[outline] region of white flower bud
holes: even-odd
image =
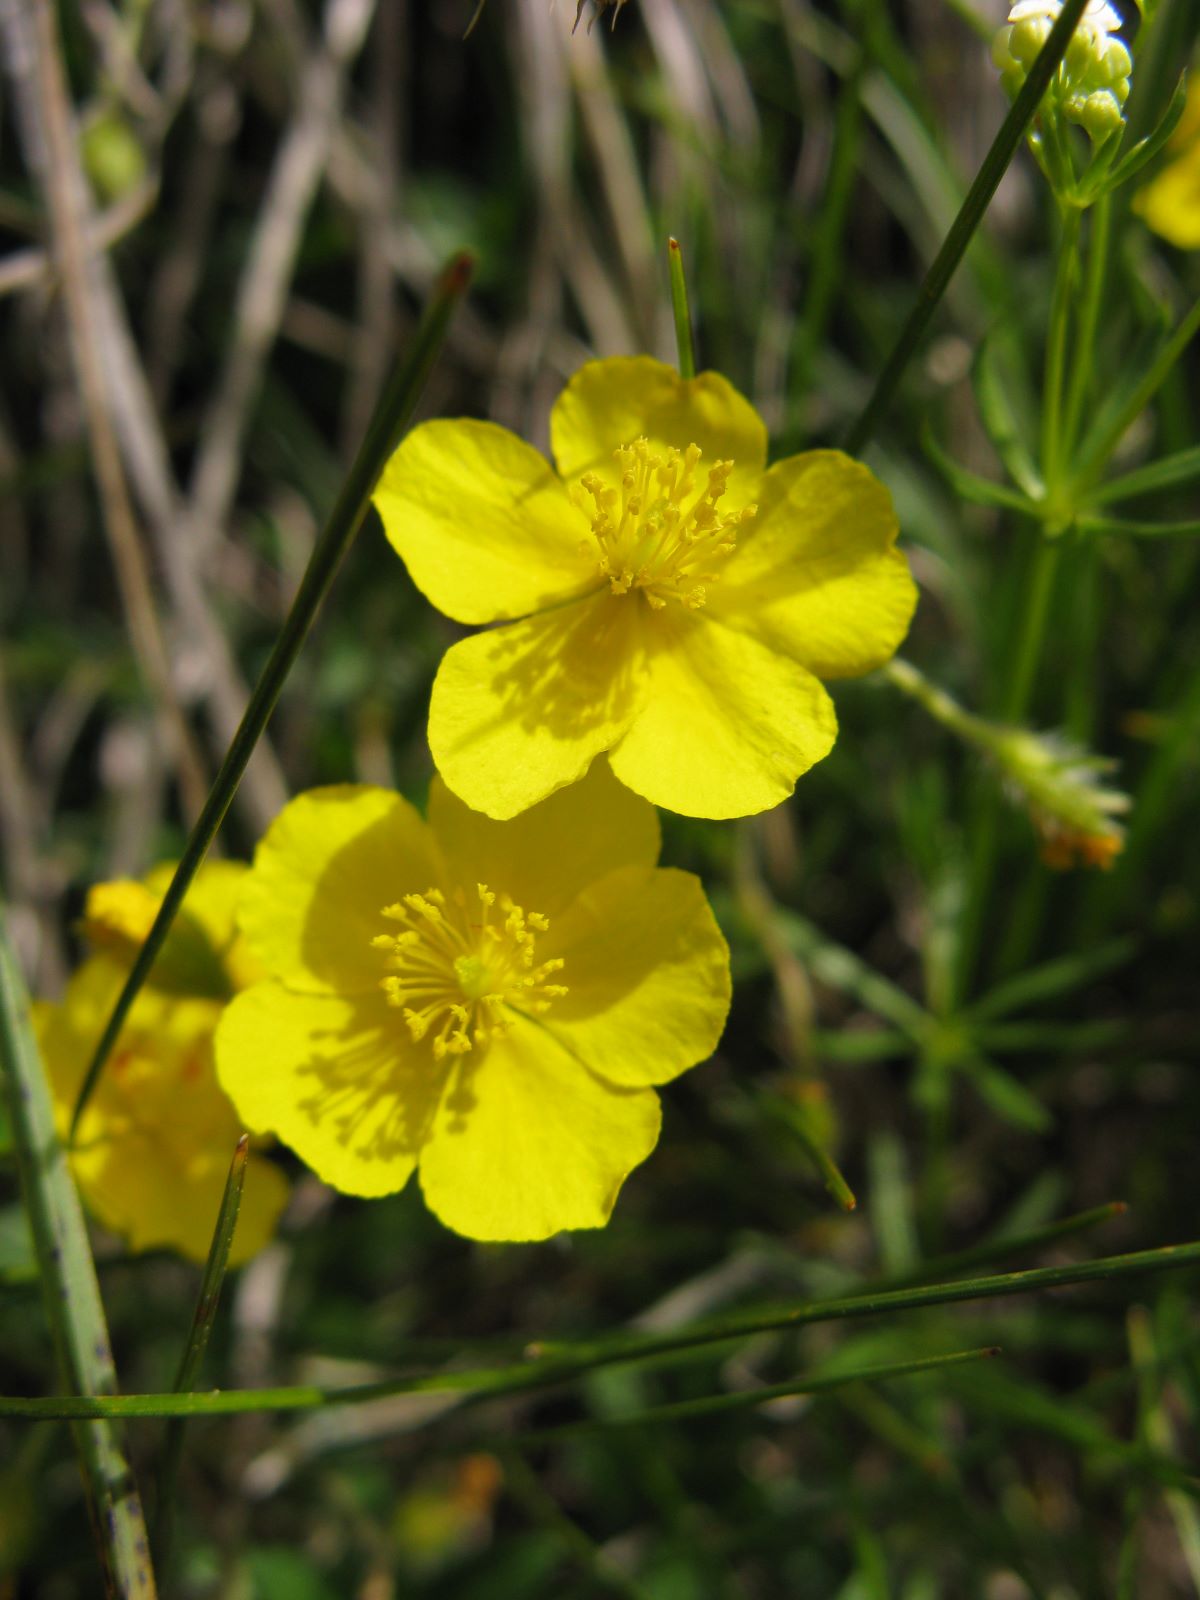
[[[1100,143],[1122,125],[1123,115],[1120,102],[1112,90],[1103,89],[1094,92],[1080,101],[1068,104],[1066,113],[1083,126],[1093,141]]]
[[[1133,64],[1129,51],[1116,35],[1122,24],[1121,17],[1109,0],[1090,0],[1047,92],[1045,115],[1061,114],[1085,128],[1093,140],[1103,140],[1120,124]],[[1006,23],[992,41],[992,60],[1010,97],[1016,96],[1062,11],[1062,0],[1014,0]]]

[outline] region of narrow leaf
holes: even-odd
[[[235,1147],[204,1270],[200,1291],[174,1385],[177,1394],[194,1389],[209,1341],[227,1269],[242,1199],[249,1152],[249,1135],[243,1134]],[[168,1429],[158,1487],[156,1522],[156,1553],[162,1568],[166,1567],[172,1535],[175,1488],[184,1440],[185,1419],[173,1419]]]
[[[607,1431],[615,1427],[632,1427],[660,1423],[672,1423],[729,1412],[756,1408],[775,1400],[823,1393],[853,1384],[873,1383],[932,1372],[999,1356],[999,1347],[991,1346],[949,1354],[826,1373],[807,1373],[777,1384],[668,1404],[633,1413],[568,1424],[522,1436],[522,1443]]]
[[[693,334],[682,253],[679,243],[673,236],[668,241],[668,252],[671,292],[677,344],[679,373],[685,379],[695,378],[696,369]]]
[[[1055,959],[1027,970],[999,984],[964,1012],[964,1017],[974,1023],[994,1020],[1031,1005],[1072,992],[1129,960],[1136,947],[1132,939],[1123,938],[1110,941],[1092,950]]]
[[[1189,483],[1200,477],[1200,447],[1193,447],[1164,457],[1100,485],[1090,496],[1091,505],[1106,504]]]
[[[0,1063],[22,1191],[38,1261],[44,1301],[62,1386],[82,1397],[111,1397],[116,1388],[116,1376],[85,1221],[55,1124],[53,1104],[32,1029],[28,999],[0,913]],[[97,1412],[94,1418],[74,1430],[92,1517],[110,1591],[129,1600],[154,1600],[156,1586],[149,1558],[142,1507],[118,1431]],[[103,1404],[101,1399],[84,1398],[83,1405]]]
[[[940,447],[927,422],[923,427],[921,439],[923,449],[950,486],[959,497],[969,502],[990,507],[1007,509],[1029,516],[1037,516],[1037,505],[1024,494],[1005,485],[985,479],[963,467]]]

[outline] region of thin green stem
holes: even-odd
[[[607,1432],[613,1428],[682,1421],[753,1408],[777,1399],[828,1392],[853,1384],[879,1382],[936,1371],[998,1356],[1002,1352],[995,1345],[955,1353],[823,1374],[802,1374],[781,1383],[730,1393],[705,1396],[624,1415],[589,1420],[540,1431],[533,1438],[548,1441],[569,1436]]]
[[[818,1172],[827,1191],[839,1207],[846,1212],[853,1212],[857,1207],[857,1198],[826,1146],[814,1134],[804,1105],[781,1094],[770,1094],[764,1091],[759,1097],[760,1103],[799,1143]]]
[[[1039,533],[1032,554],[1028,583],[1021,614],[1021,632],[1012,657],[1012,667],[1001,699],[1000,720],[1009,724],[1022,722],[1027,714],[1044,640],[1062,541],[1047,539]],[[959,993],[967,994],[977,955],[998,846],[999,798],[990,784],[975,817],[968,883],[963,909],[958,956]]]
[[[0,1397],[0,1416],[41,1420],[116,1417],[149,1418],[316,1410],[335,1405],[358,1404],[403,1393],[452,1393],[474,1402],[556,1386],[605,1367],[686,1355],[703,1348],[743,1340],[763,1332],[922,1310],[936,1306],[1007,1297],[1091,1283],[1113,1283],[1159,1271],[1200,1267],[1200,1240],[1091,1261],[891,1291],[869,1291],[834,1299],[746,1311],[740,1315],[663,1334],[619,1334],[588,1343],[532,1345],[526,1363],[491,1369],[444,1371],[340,1389],[312,1385],[243,1390],[94,1397],[62,1396],[44,1398]]]
[[[1092,208],[1083,291],[1074,350],[1074,358],[1068,389],[1062,433],[1064,449],[1068,459],[1074,450],[1084,406],[1091,387],[1096,343],[1107,272],[1112,209],[1110,194],[1104,193]]]
[[[848,433],[845,448],[852,454],[859,454],[873,435],[879,420],[892,399],[905,370],[970,243],[1009,164],[1033,120],[1044,93],[1060,63],[1088,0],[1067,0],[989,150],[942,245],[921,284],[916,301],[860,415]]]
[[[175,1392],[188,1392],[194,1388],[206,1352],[227,1269],[241,1204],[249,1153],[249,1136],[243,1134],[235,1147],[219,1210],[189,1333],[182,1355],[174,1386]],[[168,1428],[158,1486],[156,1514],[156,1555],[162,1569],[167,1568],[173,1531],[175,1485],[182,1456],[186,1419],[173,1419]]]
[[[363,521],[378,477],[408,424],[445,337],[453,310],[467,289],[473,269],[472,259],[465,254],[455,257],[444,270],[415,335],[411,351],[395,371],[380,400],[323,531],[314,548],[294,600],[188,841],[149,933],[142,946],[97,1045],[75,1105],[70,1132],[73,1139],[81,1117],[136,996],[149,973],[192,880],[219,829],[256,744],[271,715],[287,677],[338,570]]]
[[[1027,714],[1043,646],[1061,550],[1060,542],[1041,538],[1035,546],[1022,613],[1021,631],[1001,707],[1003,720],[1012,723],[1023,721]]]
[[[1059,1220],[1024,1234],[984,1241],[980,1244],[927,1261],[910,1273],[886,1280],[877,1287],[891,1290],[926,1283],[935,1278],[1017,1255],[1026,1254],[1098,1226],[1126,1212],[1125,1202],[1115,1201]]]
[[[1064,432],[1064,389],[1068,337],[1078,260],[1078,244],[1082,215],[1076,208],[1068,208],[1063,215],[1047,340],[1042,412],[1042,476],[1051,495],[1061,479]]]
[[[668,241],[668,252],[670,281],[680,374],[685,379],[693,379],[696,374],[696,367],[693,334],[682,252],[679,243],[673,236]]]
[[[0,914],[0,1067],[23,1198],[38,1261],[44,1302],[62,1387],[84,1397],[84,1405],[99,1403],[91,1397],[112,1395],[117,1386],[107,1327],[84,1220],[64,1150],[56,1131],[53,1103],[32,1030],[28,999]],[[154,1600],[156,1587],[148,1553],[142,1506],[118,1432],[102,1415],[74,1428],[91,1518],[110,1593],[132,1600]]]

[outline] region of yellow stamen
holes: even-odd
[[[391,972],[380,981],[390,1005],[399,1009],[414,1042],[429,1037],[435,1061],[481,1048],[511,1025],[513,1011],[539,1015],[568,992],[565,985],[545,981],[565,965],[561,956],[536,963],[536,938],[549,929],[548,919],[539,912],[527,912],[507,895],[498,895],[485,884],[476,884],[474,897],[457,888],[449,900],[438,890],[407,894],[380,913],[402,927],[397,934],[381,933],[371,938],[371,947],[384,953]]]
[[[673,447],[655,453],[644,436],[614,451],[617,487],[603,475],[589,471],[582,475],[575,499],[591,520],[592,544],[584,546],[596,554],[599,571],[609,582],[613,596],[642,591],[653,610],[661,610],[671,599],[692,610],[705,605],[707,585],[719,580],[720,568],[736,548],[737,531],[753,520],[758,508],[752,504],[732,513],[720,509],[735,462],[722,459],[709,468],[703,486],[696,488],[701,449],[691,443],[683,453]]]

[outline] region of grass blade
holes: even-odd
[[[1135,942],[1128,938],[1119,938],[1079,954],[1055,958],[1000,983],[962,1014],[972,1024],[990,1022],[1031,1006],[1072,992],[1126,962],[1135,951]]]
[[[249,1153],[249,1135],[243,1134],[235,1147],[191,1324],[174,1387],[178,1394],[193,1390],[206,1352],[227,1269],[240,1208]],[[168,1427],[158,1488],[156,1519],[156,1554],[162,1568],[166,1568],[173,1530],[174,1494],[183,1445],[186,1420],[178,1417]]]
[[[1089,1230],[1125,1213],[1127,1208],[1126,1202],[1114,1201],[1027,1232],[989,1240],[953,1253],[945,1254],[900,1277],[889,1278],[881,1287],[896,1289],[917,1285],[963,1270],[1015,1256],[1026,1255],[1047,1245]]]
[[[179,862],[152,927],[136,959],[97,1046],[76,1103],[71,1126],[72,1138],[129,1010],[151,968],[191,882],[223,820],[257,742],[265,728],[288,675],[342,561],[363,522],[378,476],[407,426],[447,332],[450,317],[469,284],[474,262],[466,254],[455,257],[444,271],[426,309],[408,356],[396,369],[381,398],[324,529],[315,546],[292,605]]]
[[[54,1124],[53,1106],[31,1026],[27,996],[0,916],[0,1061],[22,1191],[39,1264],[43,1296],[63,1386],[82,1396],[112,1396],[117,1385],[106,1324],[82,1210]],[[108,1420],[92,1419],[74,1430],[93,1524],[110,1592],[127,1600],[154,1600],[156,1588],[149,1558],[142,1507],[117,1431]]]
[[[804,1105],[783,1095],[764,1090],[758,1097],[759,1108],[781,1126],[799,1143],[818,1172],[827,1191],[841,1209],[846,1212],[853,1212],[857,1206],[856,1196],[825,1145],[816,1135],[811,1124],[812,1120]]]
[[[915,1375],[995,1357],[1001,1353],[999,1347],[991,1346],[950,1354],[834,1372],[802,1374],[778,1384],[672,1403],[630,1414],[578,1422],[522,1436],[521,1444],[557,1440],[568,1436],[606,1432],[611,1428],[684,1421],[716,1414],[754,1408],[777,1399],[821,1393],[854,1384],[878,1382]]]
[[[1090,504],[1097,505],[1116,502],[1193,482],[1200,477],[1200,447],[1193,447],[1169,455],[1103,483],[1090,495]]]
[[[110,1417],[156,1418],[318,1410],[333,1405],[359,1404],[400,1394],[453,1393],[475,1402],[556,1386],[605,1367],[688,1354],[704,1347],[738,1341],[759,1333],[1017,1295],[1090,1283],[1113,1283],[1155,1272],[1200,1267],[1200,1240],[1092,1261],[891,1291],[864,1291],[842,1298],[748,1311],[739,1316],[662,1334],[632,1335],[624,1333],[589,1343],[531,1345],[531,1360],[505,1367],[409,1375],[371,1384],[339,1388],[310,1385],[244,1390],[100,1397],[63,1396],[40,1399],[0,1396],[0,1416],[41,1420]]]
[[[671,236],[668,240],[668,250],[671,292],[678,353],[679,374],[685,379],[695,378],[696,370],[693,334],[682,254],[678,241]]]
[[[845,447],[850,454],[860,454],[872,435],[970,243],[1003,176],[1034,117],[1048,84],[1062,59],[1088,0],[1067,0],[989,150],[938,253],[925,276],[915,302],[865,406],[847,436]]]

